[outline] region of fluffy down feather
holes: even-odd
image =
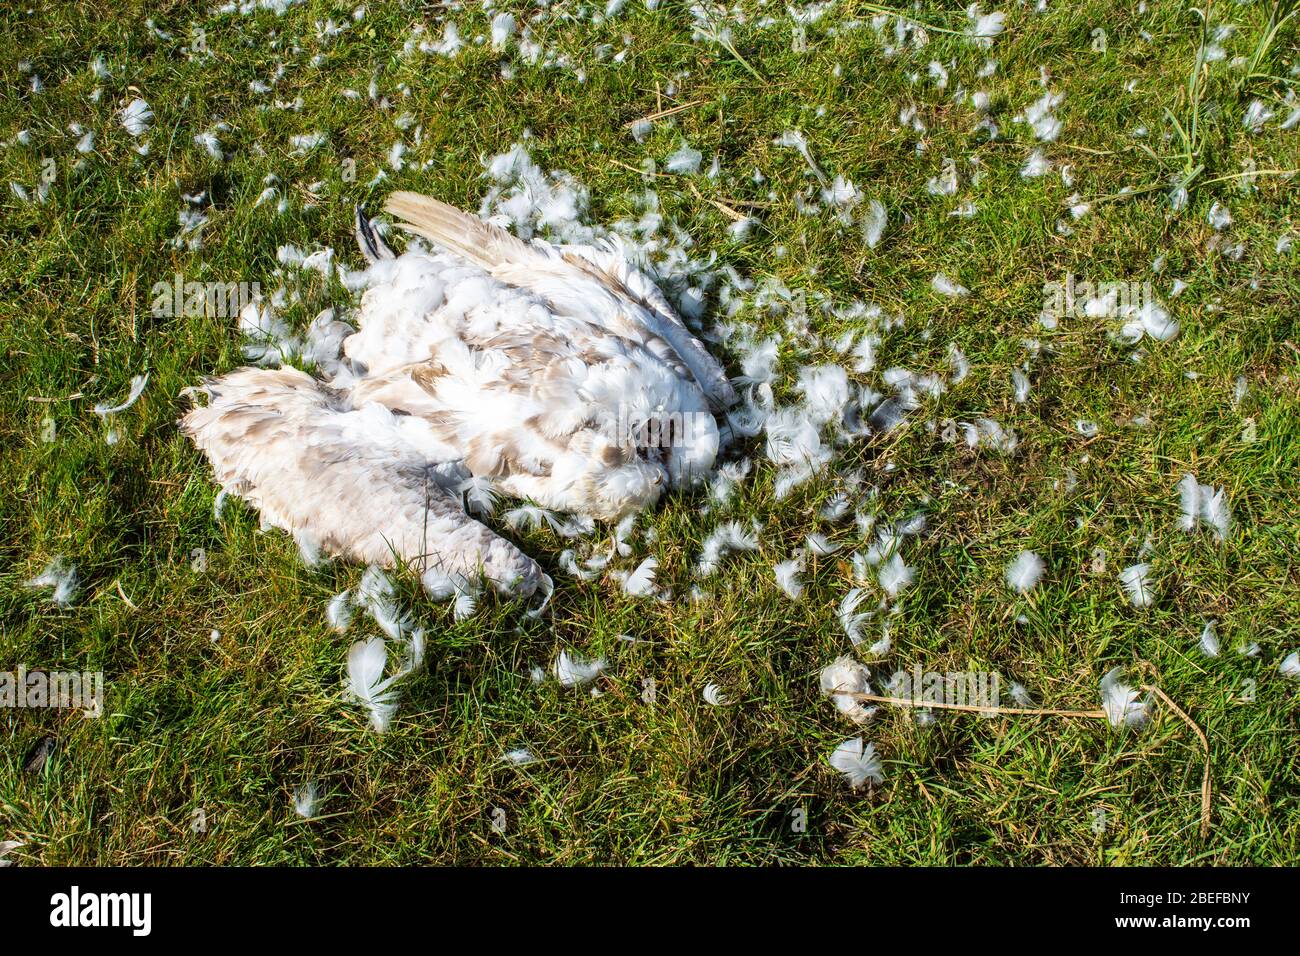
[[[857,789],[869,781],[878,784],[883,783],[884,779],[883,767],[872,743],[866,743],[859,737],[846,740],[837,746],[830,756],[829,760],[832,767],[840,772],[852,788]]]

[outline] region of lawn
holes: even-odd
[[[744,0],[726,8],[672,2],[335,3],[322,0],[196,3],[8,4],[0,14],[0,206],[0,670],[103,672],[103,710],[0,709],[0,835],[18,865],[487,864],[1289,864],[1300,854],[1299,683],[1285,661],[1300,645],[1300,363],[1297,170],[1300,165],[1300,17],[1293,3],[1009,2],[978,12],[934,0],[897,10],[849,0],[799,6]],[[749,393],[802,410],[801,375],[834,364],[873,399],[911,398],[895,428],[823,429],[826,459],[810,477],[782,463],[770,435],[737,436],[724,461],[751,465],[744,478],[676,494],[642,516],[608,565],[578,578],[563,567],[609,550],[610,528],[571,538],[491,518],[556,579],[545,614],[487,595],[471,615],[424,597],[414,573],[392,573],[398,606],[428,635],[428,665],[401,682],[401,706],[384,734],[346,693],[348,648],[381,632],[364,612],[342,634],[325,616],[333,595],[358,587],[365,569],[337,561],[308,564],[290,535],[260,529],[256,510],[218,495],[208,464],[176,427],[188,387],[247,362],[238,319],[217,309],[157,309],[157,282],[255,283],[299,333],[327,305],[344,321],[355,307],[353,209],[404,188],[496,212],[518,184],[486,167],[518,144],[557,188],[543,236],[634,235],[670,294]],[[998,714],[887,704],[858,727],[820,691],[820,671],[842,654],[858,658],[878,696],[896,672],[998,673]],[[1118,282],[1156,304],[1146,323],[1099,309],[1044,316],[1051,288]],[[1017,707],[1096,711],[1103,676],[1116,666],[1150,709],[1146,726],[1117,728],[1093,716],[1014,714]],[[853,788],[829,756],[853,737],[874,746],[881,778]],[[705,539],[732,520],[759,542],[700,572]],[[560,651],[607,665],[596,680],[569,688],[548,675]],[[1179,482],[1190,473],[1224,509],[1181,525]],[[58,556],[77,573],[69,601],[29,585]],[[658,598],[630,594],[619,577],[656,557]],[[1042,558],[1041,578],[1010,588],[1007,567],[1024,550]],[[867,562],[890,527],[908,530],[892,561]],[[1203,823],[1201,740],[1209,741],[1210,806]],[[858,586],[859,644],[840,609]],[[152,116],[132,131],[121,112],[139,98]],[[147,372],[138,402],[115,414],[94,411],[121,403]],[[295,812],[295,792],[313,784],[311,816]],[[1123,572],[1149,566],[1136,601]],[[1206,621],[1214,621],[1219,653],[1203,649]]]

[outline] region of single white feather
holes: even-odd
[[[1007,566],[1005,575],[1008,586],[1014,590],[1023,594],[1033,589],[1040,581],[1045,569],[1045,565],[1042,559],[1034,552],[1030,550],[1024,550]]]
[[[1147,607],[1154,603],[1156,596],[1156,592],[1150,578],[1151,567],[1149,563],[1141,562],[1123,569],[1120,574],[1120,580],[1132,603],[1136,607]]]
[[[1200,484],[1194,475],[1185,474],[1177,485],[1180,498],[1180,512],[1179,525],[1183,530],[1193,531],[1201,521],[1210,526],[1214,531],[1216,539],[1221,542],[1225,540],[1230,530],[1232,522],[1231,510],[1226,499],[1226,489]]]
[[[1138,692],[1122,682],[1123,668],[1117,666],[1109,671],[1103,678],[1100,684],[1103,709],[1111,726],[1117,728],[1124,727],[1141,728],[1149,719],[1148,709],[1150,701],[1146,699],[1141,699]]]
[[[1293,678],[1300,678],[1300,651],[1293,651],[1279,663],[1278,669],[1279,673],[1285,676]]]
[[[147,131],[153,120],[154,115],[147,102],[137,97],[130,102],[119,114],[122,123],[129,135],[137,138]]]
[[[853,694],[872,694],[869,669],[852,657],[846,655],[838,658],[821,671],[820,686],[823,693],[829,695],[835,707],[855,724],[864,725],[878,712],[878,708],[856,698]]]
[[[932,288],[938,293],[947,297],[964,297],[969,295],[970,290],[951,279],[942,272],[937,272],[931,280]]]
[[[121,404],[113,405],[106,403],[97,403],[93,409],[94,413],[102,417],[113,415],[130,408],[139,399],[147,384],[149,376],[147,373],[143,375],[137,375],[132,378],[128,396]]]
[[[371,724],[375,731],[382,733],[387,730],[398,705],[398,692],[393,686],[395,677],[384,678],[388,656],[385,641],[379,636],[353,643],[347,657],[348,675],[348,688],[352,697],[366,706],[370,714]]]
[[[883,783],[884,777],[882,764],[875,752],[874,744],[866,743],[859,737],[846,740],[837,746],[830,756],[829,760],[832,767],[841,773],[852,788],[857,789],[869,781],[878,784]]]
[[[1016,705],[1022,708],[1031,708],[1036,705],[1026,687],[1018,682],[1013,682],[1010,692],[1012,698]]]
[[[560,651],[554,665],[554,672],[558,681],[565,687],[576,687],[590,682],[603,673],[609,665],[603,657],[588,660],[576,655],[572,655],[567,651]]]
[[[1034,149],[1021,169],[1020,174],[1023,178],[1037,178],[1043,176],[1050,170],[1051,166],[1041,149]]]
[[[815,532],[808,535],[806,539],[806,546],[809,553],[821,557],[830,556],[841,550],[843,546],[832,542],[823,534]]]
[[[1205,656],[1213,658],[1219,656],[1221,647],[1217,632],[1215,620],[1207,620],[1204,625],[1199,640],[1199,648]]]
[[[759,549],[760,543],[756,534],[746,530],[737,520],[720,524],[705,540],[703,544],[701,557],[697,566],[697,575],[703,577],[711,576],[718,568],[721,561],[726,555],[741,551],[750,551]]]
[[[295,813],[305,819],[311,819],[316,816],[318,803],[318,785],[314,780],[297,787],[293,795],[293,802]]]
[[[1031,388],[1029,378],[1023,370],[1017,368],[1012,370],[1013,394],[1015,402],[1020,403],[1024,403],[1029,400]]]
[[[350,589],[346,589],[330,599],[326,611],[326,617],[330,627],[339,633],[345,633],[349,627],[354,614],[354,608],[352,602],[352,593]]]
[[[865,589],[858,587],[849,591],[839,604],[838,617],[842,628],[852,644],[856,646],[862,641],[861,630],[863,625],[875,615],[874,611],[858,613],[857,609],[867,596]]]
[[[455,621],[461,621],[469,619],[476,613],[478,606],[478,598],[475,588],[468,587],[457,591],[453,605],[453,617]]]
[[[50,588],[52,602],[63,607],[70,606],[79,588],[79,581],[76,566],[70,563],[62,556],[56,556],[50,561],[39,575],[25,582],[25,587],[36,590]]]
[[[654,556],[645,558],[621,583],[624,591],[628,594],[635,597],[653,597],[659,593],[655,583],[656,571],[660,563]]]
[[[664,167],[667,172],[681,174],[693,174],[698,171],[703,157],[701,152],[683,143],[679,149],[666,158]]]
[[[887,226],[888,217],[885,206],[878,199],[872,199],[867,204],[862,216],[862,226],[864,239],[869,248],[875,248],[879,243]]]
[[[878,573],[878,582],[884,591],[891,597],[895,597],[903,590],[910,586],[915,581],[915,572],[913,568],[906,564],[900,554],[895,554],[881,564]]]
[[[803,569],[803,555],[801,551],[792,559],[777,563],[774,568],[775,579],[779,588],[790,598],[796,601],[800,600],[804,589],[804,585],[799,576]]]
[[[1200,486],[1197,480],[1193,475],[1185,474],[1177,485],[1180,496],[1181,515],[1179,521],[1179,525],[1183,530],[1190,531],[1194,530],[1200,518]]]

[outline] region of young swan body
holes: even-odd
[[[588,247],[525,241],[430,197],[398,192],[385,205],[403,228],[428,240],[437,248],[394,256],[358,209],[357,238],[371,265],[355,332],[343,344],[344,361],[328,383],[292,369],[241,369],[203,384],[208,403],[185,414],[180,427],[206,454],[222,487],[261,509],[263,521],[329,553],[382,566],[398,561],[418,566],[430,591],[441,593],[484,575],[501,592],[529,594],[546,580],[534,561],[465,512],[460,490],[468,480],[549,508],[612,522],[654,504],[665,490],[684,486],[712,469],[720,438],[712,412],[736,400],[723,370],[686,328],[652,281],[628,262],[619,243]]]

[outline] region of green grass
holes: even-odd
[[[21,202],[5,188],[0,248],[0,666],[104,671],[109,697],[101,720],[57,711],[0,712],[0,839],[24,840],[20,864],[597,863],[1067,864],[1294,863],[1300,848],[1296,685],[1275,667],[1300,641],[1298,253],[1274,251],[1278,236],[1296,232],[1297,189],[1288,175],[1234,178],[1251,159],[1259,170],[1296,169],[1300,131],[1278,129],[1297,74],[1297,17],[1255,55],[1275,16],[1272,3],[1212,4],[1209,22],[1237,24],[1224,49],[1250,62],[1248,80],[1227,60],[1194,70],[1203,24],[1193,8],[1172,2],[1054,4],[1047,15],[1004,2],[1008,28],[988,52],[937,30],[925,49],[888,60],[871,30],[828,32],[855,16],[846,0],[809,28],[807,52],[792,52],[789,17],[769,2],[776,26],[735,26],[733,48],[693,42],[684,3],[650,12],[637,0],[610,22],[537,20],[538,37],[586,71],[530,67],[470,43],[456,60],[400,52],[415,22],[440,39],[434,9],[380,2],[333,42],[317,40],[314,21],[349,18],[353,5],[306,0],[283,15],[221,16],[168,0],[156,3],[9,5],[0,15],[0,141],[28,129],[33,142],[0,149],[4,177],[33,191],[47,156],[57,172],[46,203]],[[1195,735],[1167,709],[1142,733],[1113,733],[1099,720],[945,715],[926,728],[894,709],[865,731],[885,760],[886,783],[855,794],[825,762],[834,744],[856,733],[817,692],[818,670],[848,647],[834,614],[851,576],[836,557],[818,562],[797,605],[776,590],[770,568],[816,529],[827,480],[774,501],[770,466],[744,485],[726,515],[763,521],[763,551],[731,559],[705,603],[684,601],[700,542],[717,521],[686,495],[649,514],[663,581],[683,598],[664,606],[631,600],[610,580],[564,580],[542,620],[494,600],[465,623],[403,581],[405,602],[430,632],[430,668],[410,682],[392,731],[379,737],[341,693],[344,656],[364,625],[341,637],[325,625],[324,603],[360,578],[359,567],[304,568],[291,541],[233,502],[218,522],[208,466],[176,429],[181,389],[241,363],[231,319],[152,317],[150,286],[172,279],[275,282],[276,247],[330,245],[353,264],[351,205],[410,187],[474,209],[485,188],[480,157],[504,151],[527,132],[535,161],[573,174],[590,189],[595,223],[633,213],[645,156],[661,162],[683,138],[722,164],[723,178],[657,178],[662,209],[723,263],[835,302],[869,299],[907,320],[882,346],[880,366],[942,371],[950,341],[967,351],[973,373],[890,435],[841,449],[836,467],[861,467],[886,518],[926,508],[931,528],[907,558],[918,570],[877,677],[899,668],[999,670],[1048,706],[1095,708],[1099,677],[1116,663],[1163,689],[1207,732],[1215,799],[1209,838],[1198,835],[1201,756]],[[1067,319],[1052,333],[1036,324],[1044,283],[1070,274],[1096,281],[1182,278],[1189,288],[1168,304],[1183,333],[1170,343],[1145,342],[1140,363],[1095,320]],[[798,216],[793,195],[812,184],[796,152],[772,145],[790,127],[804,129],[819,164],[887,205],[891,225],[874,251],[829,215]],[[1176,529],[1176,481],[1186,471],[1227,489],[1237,523],[1226,545]],[[1061,140],[1042,146],[1057,169],[1040,179],[1020,178],[1031,132],[1011,118],[1040,94],[1039,65],[1063,93]],[[971,454],[936,439],[926,421],[992,415],[1021,437],[1016,457]],[[562,645],[615,662],[599,698],[528,680]],[[84,587],[70,610],[21,585],[58,553],[77,564]],[[1160,599],[1148,609],[1130,607],[1115,578],[1148,539]],[[214,197],[201,251],[172,247],[182,192]],[[139,157],[113,113],[137,93],[155,110],[150,156]],[[1047,559],[1043,586],[1018,599],[1002,583],[1004,564],[1024,547]],[[406,169],[371,188],[405,111],[424,127]],[[122,438],[110,446],[92,404],[125,396],[132,374],[152,373],[140,404],[112,421]],[[1009,379],[1029,337],[1042,341],[1029,403],[1015,405]],[[987,144],[957,86],[990,91],[1002,138]],[[1213,248],[1206,213],[1216,200],[1230,207],[1240,260]],[[711,199],[758,207],[759,227],[738,243]],[[1100,202],[1065,235],[1055,231],[1073,191],[1099,201],[1129,187],[1148,191]],[[694,102],[637,145],[622,126],[669,104]],[[320,818],[297,820],[289,795],[304,780],[321,781]],[[946,156],[957,160],[963,188],[951,199],[925,193]],[[253,203],[271,172],[296,199],[287,215]],[[777,393],[788,396],[796,365],[835,357],[787,344]],[[927,3],[917,18],[964,30],[961,3]],[[1217,618],[1225,653],[1207,660],[1195,648],[1203,619]],[[521,542],[552,571],[563,542],[537,531]],[[227,161],[212,160],[191,138],[221,120]],[[1170,179],[1199,166],[1185,212],[1170,212]],[[923,154],[896,117],[911,102],[929,127]],[[940,300],[928,287],[937,270],[971,288],[968,299]],[[1254,96],[1278,113],[1256,136],[1240,120]],[[59,745],[39,773],[21,770],[28,751],[49,734]],[[294,158],[290,135],[327,131],[329,148]],[[487,31],[487,13],[453,13],[467,40]],[[78,157],[71,122],[97,131],[94,152]],[[734,704],[713,709],[700,696],[706,682],[722,684]],[[542,761],[516,770],[497,758],[527,745]],[[947,92],[923,78],[931,58],[949,65]],[[266,96],[248,90],[285,63],[285,78]],[[186,57],[191,26],[206,30],[206,55]],[[814,312],[814,331],[830,342],[842,323]],[[314,211],[301,208],[306,184],[324,182]],[[114,77],[97,81],[87,64],[101,55]],[[978,204],[972,219],[946,215],[965,198]],[[389,111],[364,98],[375,75]],[[990,80],[974,76],[990,54],[1001,64]],[[505,835],[491,832],[493,807],[507,812]],[[1074,430],[1078,418],[1101,425],[1093,440]],[[1105,573],[1087,570],[1096,548],[1107,552]],[[1105,54],[1090,47],[1096,26],[1108,31]],[[1255,660],[1234,653],[1247,640],[1263,648]],[[1231,400],[1238,375],[1250,384],[1243,403]],[[257,108],[299,97],[301,111]],[[45,82],[35,95],[20,60]]]

